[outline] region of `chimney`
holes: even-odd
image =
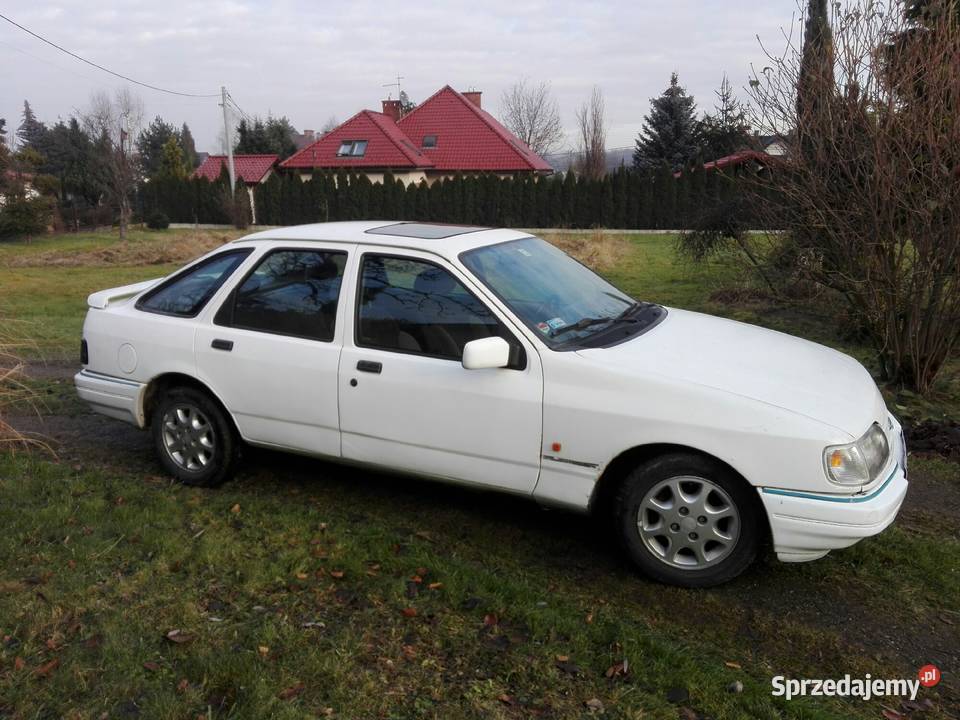
[[[471,91],[462,92],[463,96],[479,108],[481,108],[481,99],[482,91]]]
[[[314,130],[310,129],[304,129],[303,134],[305,138],[309,141],[313,142],[315,135]]]
[[[382,100],[382,112],[389,117],[395,122],[401,118],[401,104],[399,100],[389,100]]]

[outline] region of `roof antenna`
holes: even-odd
[[[382,85],[382,87],[396,87],[399,100],[402,90],[401,89],[401,82],[405,77],[398,75],[396,77],[396,82],[393,82]],[[388,96],[388,100],[392,99],[392,97]]]

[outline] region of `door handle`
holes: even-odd
[[[220,339],[214,339],[211,344],[211,347],[218,350],[227,351],[227,352],[232,351],[234,343],[231,341]]]
[[[377,374],[380,374],[382,370],[382,363],[374,361],[359,360],[356,366],[357,371],[366,372]]]

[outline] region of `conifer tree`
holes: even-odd
[[[637,139],[633,159],[634,168],[655,168],[665,161],[673,170],[679,170],[696,156],[698,147],[696,111],[694,98],[679,84],[678,76],[675,71],[671,76],[669,85],[659,97],[651,99],[650,113],[645,117],[642,129]]]

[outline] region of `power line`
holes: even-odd
[[[62,52],[88,65],[131,83],[156,91],[177,96],[199,98],[209,98],[218,97],[220,94],[200,94],[186,93],[170,90],[136,80],[130,77],[116,72],[84,58],[77,54],[51,41],[16,22],[7,16],[0,14],[0,19],[4,20],[32,36]]]

